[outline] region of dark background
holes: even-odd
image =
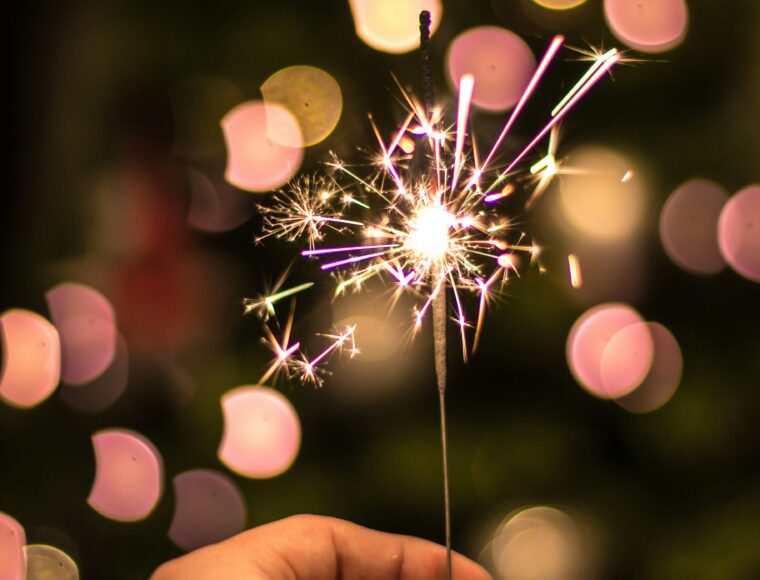
[[[103,289],[115,303],[132,351],[128,392],[112,408],[93,416],[70,410],[57,395],[31,411],[0,405],[0,508],[25,526],[29,543],[48,542],[71,553],[85,578],[143,578],[159,563],[181,553],[165,535],[174,509],[170,477],[197,466],[225,470],[215,457],[222,426],[218,397],[233,386],[255,383],[267,361],[257,321],[240,316],[240,299],[262,290],[294,258],[296,249],[283,242],[254,248],[257,218],[228,233],[206,234],[181,226],[187,195],[182,169],[187,160],[171,152],[176,127],[169,95],[184,79],[205,73],[232,80],[246,99],[259,97],[258,86],[277,69],[298,63],[323,67],[340,82],[345,103],[338,129],[323,143],[307,150],[302,171],[315,171],[330,149],[356,160],[356,148],[373,143],[365,115],[370,110],[387,133],[399,116],[390,73],[418,89],[418,55],[376,53],[357,38],[347,3],[307,1],[191,3],[130,1],[21,4],[6,22],[7,55],[5,165],[1,212],[0,311],[17,306],[45,313],[44,291],[62,280],[80,280]],[[580,515],[597,531],[600,578],[760,578],[760,287],[727,269],[711,278],[685,274],[663,253],[657,233],[657,215],[669,192],[691,176],[714,178],[731,192],[757,180],[760,157],[760,5],[753,1],[712,2],[690,1],[690,28],[684,44],[649,63],[621,68],[576,111],[566,126],[565,144],[600,142],[646,160],[651,198],[644,234],[637,239],[647,258],[646,290],[634,304],[644,317],[664,323],[680,341],[685,372],[678,393],[661,410],[638,416],[587,394],[572,380],[563,349],[570,326],[587,306],[571,296],[560,273],[522,278],[489,317],[479,354],[465,367],[452,346],[449,410],[455,548],[477,557],[488,523],[524,505],[552,505]],[[231,475],[245,492],[250,527],[301,512],[328,514],[380,529],[443,541],[437,407],[429,338],[421,337],[397,362],[368,370],[387,375],[391,393],[357,400],[338,396],[337,389],[279,385],[301,415],[304,443],[294,467],[276,479],[257,481]],[[143,167],[169,225],[141,255],[161,282],[150,308],[172,303],[177,336],[194,329],[187,340],[156,340],[126,312],[128,303],[107,291],[145,266],[119,252],[129,228],[102,229],[100,205],[123,193],[123,167]],[[103,518],[86,504],[94,472],[90,435],[113,425],[143,432],[162,451],[167,489],[155,512],[145,521],[126,525]],[[442,63],[450,39],[471,26],[498,23],[520,34],[538,55],[554,31],[564,32],[570,44],[618,45],[605,25],[600,2],[594,0],[546,25],[528,2],[448,2],[432,47],[439,98],[448,98]],[[299,302],[298,332],[307,335],[329,323],[329,281],[323,279],[314,295]],[[546,80],[536,102],[550,104],[580,69],[568,62]],[[190,260],[192,284],[165,281],[160,274],[181,258]],[[497,130],[501,117],[481,114],[476,119],[486,132]],[[207,171],[223,174],[224,152],[204,161]],[[539,105],[523,125],[526,138],[542,119]],[[308,277],[309,266],[298,266],[295,276]],[[423,361],[404,373],[407,360]]]

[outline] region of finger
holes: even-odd
[[[330,519],[334,535],[335,549],[340,561],[340,575],[345,578],[372,578],[431,579],[439,580],[446,577],[446,550],[443,546],[415,537],[390,534],[368,529],[345,521]],[[452,552],[452,574],[458,580],[486,580],[491,577],[482,567],[459,553]]]
[[[222,577],[234,580],[266,578],[275,580],[294,577],[307,580],[342,579],[440,579],[445,578],[446,562],[445,547],[421,539],[378,532],[335,518],[302,515],[289,518],[255,528],[219,544],[202,549],[164,565],[155,573],[154,580],[217,578]],[[452,556],[453,573],[456,580],[485,580],[491,577],[482,567],[455,552]],[[210,570],[204,575],[207,565],[212,566]]]

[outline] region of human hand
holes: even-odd
[[[320,516],[300,515],[287,518],[246,531],[225,541],[202,548],[160,566],[153,574],[152,580],[257,580],[261,579],[274,580],[295,578],[308,580],[345,579],[441,579],[446,577],[446,552],[444,547],[422,539],[374,531],[343,520]],[[492,578],[481,566],[457,553],[452,553],[453,577],[457,580],[486,580]]]

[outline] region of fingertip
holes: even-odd
[[[463,555],[455,551],[452,555],[452,575],[459,580],[493,580],[493,576],[484,568],[479,564]]]

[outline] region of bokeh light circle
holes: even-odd
[[[661,324],[648,322],[646,325],[653,344],[653,360],[649,373],[640,386],[628,395],[615,399],[615,402],[623,408],[633,413],[648,413],[660,408],[672,398],[678,387],[681,379],[683,367],[683,358],[679,344],[670,331]]]
[[[357,360],[358,364],[367,363],[374,363],[390,359],[403,347],[403,337],[399,329],[387,321],[375,316],[362,314],[347,317],[340,320],[335,326],[339,328],[347,328],[355,325],[354,337],[357,345],[360,345],[360,356]]]
[[[276,72],[260,86],[264,102],[270,105],[274,104],[283,106],[293,114],[299,123],[304,146],[311,146],[325,139],[335,128],[340,118],[343,103],[341,89],[336,80],[327,72],[316,67],[299,65],[287,67]],[[275,143],[296,148],[300,144],[281,140],[289,135],[281,135],[276,132],[270,132],[269,136]]]
[[[686,36],[689,17],[685,0],[604,0],[604,12],[607,23],[613,33],[620,41],[637,50],[654,53],[669,50],[680,44]]]
[[[61,336],[61,379],[66,383],[72,385],[83,385],[100,376],[112,363],[115,353],[118,334],[114,309],[106,297],[95,289],[83,284],[71,282],[64,282],[50,289],[45,295],[52,320]]]
[[[624,339],[615,345],[615,353],[609,356],[614,360],[608,364],[603,375],[602,364],[605,351],[617,334],[627,327],[643,321],[638,312],[628,305],[620,303],[605,303],[589,309],[577,319],[570,331],[566,345],[566,356],[569,368],[577,382],[590,393],[597,397],[607,399],[626,394],[626,387],[629,391],[637,385],[629,386],[634,377],[627,376],[628,381],[622,379],[618,382],[611,378],[618,360],[624,360],[630,343]],[[618,392],[608,390],[607,383],[612,387],[620,387]],[[648,359],[651,364],[651,351]],[[621,354],[616,353],[619,348]]]
[[[592,238],[611,241],[629,238],[638,230],[643,220],[646,204],[645,192],[640,179],[634,178],[629,180],[623,178],[631,168],[631,162],[618,153],[606,148],[591,146],[583,146],[575,149],[569,153],[564,164],[573,172],[560,176],[560,206],[563,214],[569,223],[579,232]]]
[[[0,571],[2,579],[15,580],[22,580],[26,579],[25,566],[24,546],[26,542],[26,537],[24,529],[15,519],[0,511]]]
[[[64,385],[60,391],[60,395],[64,402],[76,410],[91,413],[101,412],[117,401],[126,390],[129,374],[129,357],[127,343],[123,336],[119,335],[115,355],[111,365],[97,378],[86,385],[78,386],[72,386]]]
[[[28,408],[39,404],[52,394],[59,382],[61,369],[61,350],[58,332],[48,320],[33,312],[20,309],[12,309],[0,315],[0,338],[2,342],[2,367],[0,371],[0,399],[12,405],[23,408]]]
[[[579,578],[583,564],[584,555],[580,531],[577,524],[568,514],[555,508],[543,506],[537,506],[520,510],[504,520],[495,532],[491,545],[491,557],[500,578],[504,580],[569,580]]]
[[[406,53],[419,47],[419,13],[426,9],[431,15],[431,35],[436,31],[442,17],[443,9],[441,0],[348,0],[357,35],[366,44],[376,50],[394,54]]]
[[[724,188],[714,182],[704,179],[692,179],[679,186],[669,197],[664,206],[660,215],[659,229],[661,241],[666,252],[675,263],[687,271],[699,274],[712,274],[721,270],[726,265],[719,251],[716,235],[719,214],[729,196]]]
[[[163,489],[163,464],[159,452],[149,440],[140,434],[126,429],[107,429],[95,433],[92,437],[96,466],[95,478],[87,501],[90,506],[102,515],[113,520],[128,522],[144,519],[153,511],[161,496]]]
[[[241,386],[222,395],[221,403],[224,421],[224,431],[218,451],[219,459],[231,470],[241,475],[252,478],[268,478],[281,474],[291,466],[299,452],[301,437],[301,426],[295,410],[289,401],[279,392],[264,386]]]
[[[173,482],[175,493],[175,510],[168,534],[170,539],[181,548],[189,551],[213,543],[221,541],[242,531],[245,527],[246,509],[244,498],[238,486],[228,477],[216,471],[204,469],[196,469],[181,473],[174,478]]]
[[[214,232],[222,232],[234,229],[246,222],[255,213],[255,205],[254,200],[250,194],[240,191],[222,180],[212,181],[206,174],[195,168],[187,166],[187,175],[190,197],[190,204],[187,215],[187,221],[189,225],[201,231]]]
[[[730,266],[738,273],[747,278],[756,282],[760,282],[760,185],[754,184],[741,190],[731,197],[722,210],[718,222],[718,242],[721,253]]]
[[[606,302],[622,302],[632,304],[638,303],[645,294],[651,274],[646,254],[642,245],[623,241],[614,243],[601,243],[593,239],[583,238],[572,242],[572,249],[578,261],[582,275],[582,285],[577,289],[566,283],[564,287],[574,301],[583,306],[588,307]]]
[[[169,96],[174,124],[174,150],[181,155],[194,158],[208,158],[217,155],[223,150],[224,144],[218,121],[228,110],[241,100],[242,96],[238,87],[228,79],[209,75],[200,75],[185,79],[169,90]]]
[[[460,78],[467,73],[474,77],[474,87],[472,97],[473,104],[488,111],[503,111],[515,105],[529,82],[536,65],[534,55],[526,43],[518,36],[509,30],[495,26],[482,26],[467,30],[456,37],[449,46],[446,58],[448,77],[453,86],[458,86]]]
[[[79,580],[79,571],[77,566],[73,559],[67,554],[61,550],[55,547],[43,544],[34,544],[26,546],[25,551],[27,563],[27,578],[30,580]]]
[[[572,9],[584,4],[587,0],[533,0],[533,2],[542,7],[547,9],[560,11]]]
[[[278,188],[287,182],[299,170],[303,157],[303,140],[297,119],[284,107],[274,104],[268,105],[262,101],[252,100],[240,104],[227,113],[221,121],[227,149],[227,163],[225,175],[228,182],[242,189],[257,192],[263,192]],[[280,145],[284,142],[291,143],[292,146]],[[272,139],[273,134],[277,140]]]
[[[648,325],[642,322],[628,325],[614,334],[603,351],[600,361],[600,374],[604,388],[604,393],[611,398],[615,398],[626,395],[638,387],[649,373],[654,356],[654,347]]]

